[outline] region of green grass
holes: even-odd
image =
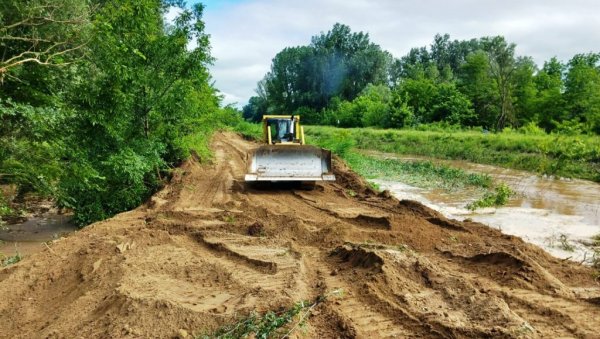
[[[305,131],[307,139],[319,144],[323,141],[331,140],[335,134],[341,131],[346,134],[346,142],[352,142],[355,148],[408,155],[418,155],[444,159],[454,159],[530,171],[535,173],[585,179],[600,182],[600,138],[596,136],[532,135],[520,134],[515,132],[485,133],[478,131],[455,131],[451,132],[407,130],[386,130],[367,128],[342,129],[333,127],[317,126],[306,126]]]

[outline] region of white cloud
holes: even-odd
[[[403,56],[410,48],[429,45],[436,33],[449,33],[453,39],[465,39],[493,35],[504,35],[508,40],[517,44],[517,54],[532,56],[539,65],[553,56],[567,61],[573,54],[600,50],[600,21],[596,18],[600,10],[600,1],[590,0],[539,0],[535,1],[513,0],[494,1],[472,0],[439,1],[427,0],[417,1],[383,0],[378,1],[356,0],[306,0],[300,1],[247,0],[220,2],[217,6],[209,1],[205,13],[206,30],[211,36],[212,54],[217,59],[211,70],[217,86],[225,95],[225,103],[237,102],[241,106],[253,95],[256,84],[270,68],[271,59],[284,47],[309,44],[311,36],[330,29],[337,22],[347,24],[355,31],[369,32],[372,41],[380,45],[397,57]]]

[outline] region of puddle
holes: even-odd
[[[397,198],[415,200],[439,211],[449,217],[461,220],[468,218],[498,228],[504,233],[518,236],[543,248],[555,256],[580,261],[591,258],[592,250],[584,245],[591,243],[591,237],[600,234],[600,184],[583,180],[558,179],[538,176],[528,172],[502,168],[488,165],[475,164],[463,161],[449,161],[418,157],[404,157],[393,154],[374,152],[366,152],[371,155],[402,160],[429,160],[474,172],[488,174],[496,180],[505,182],[518,194],[505,206],[498,208],[484,208],[473,212],[464,207],[476,199],[472,191],[467,190],[449,193],[438,190],[428,190],[381,178],[372,180],[382,188],[390,190]],[[573,251],[560,248],[565,240],[573,247]]]
[[[18,224],[7,225],[0,229],[0,253],[7,255],[13,255],[17,252],[22,255],[28,255],[40,251],[45,247],[43,243],[52,240],[57,239],[79,229],[75,225],[70,222],[71,217],[69,215],[47,214],[33,217],[22,223]]]

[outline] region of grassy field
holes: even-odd
[[[372,150],[408,155],[417,155],[443,159],[455,159],[510,168],[530,171],[535,173],[592,180],[600,183],[600,137],[594,136],[526,135],[513,132],[495,134],[472,131],[449,132],[405,130],[383,130],[368,128],[341,129],[333,127],[315,126],[306,126],[305,131],[308,139],[320,144],[329,140],[342,140],[352,143],[357,149]]]

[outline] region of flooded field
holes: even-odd
[[[580,261],[591,258],[592,253],[588,246],[593,236],[600,234],[600,184],[588,181],[543,177],[527,172],[459,161],[437,160],[419,157],[400,157],[396,155],[369,151],[369,155],[410,161],[419,160],[429,160],[474,172],[488,174],[496,180],[505,182],[517,193],[506,206],[498,208],[484,208],[473,212],[464,207],[477,198],[475,191],[466,190],[451,192],[422,189],[382,178],[371,180],[380,185],[382,189],[389,189],[397,198],[417,200],[443,213],[447,216],[461,220],[468,218],[499,228],[505,233],[515,235],[544,248],[555,256]]]

